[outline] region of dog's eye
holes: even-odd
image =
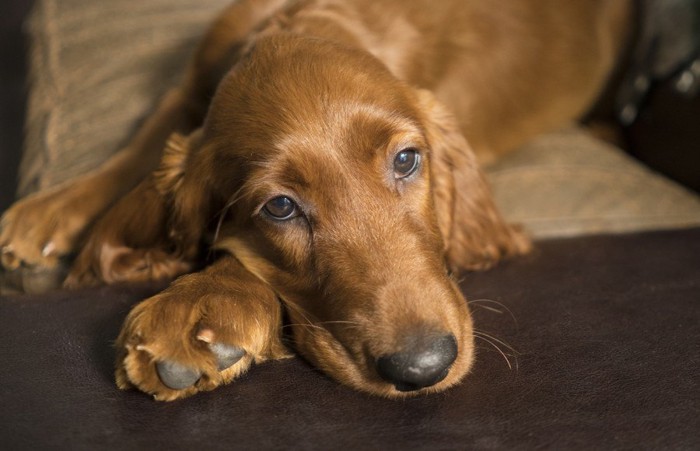
[[[420,164],[420,155],[416,149],[408,148],[399,152],[394,159],[394,169],[395,177],[398,179],[406,178],[416,172]]]
[[[287,220],[297,216],[297,206],[293,200],[285,196],[280,196],[272,199],[265,204],[263,208],[264,212],[275,220]]]

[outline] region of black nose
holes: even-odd
[[[454,335],[436,336],[414,337],[407,341],[411,344],[402,352],[378,357],[376,365],[378,374],[385,380],[393,384],[398,391],[412,391],[437,384],[446,377],[452,364],[457,357],[458,349]]]

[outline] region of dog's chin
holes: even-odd
[[[472,366],[474,358],[474,348],[472,333],[464,335],[458,346],[459,351],[457,357],[448,370],[446,376],[435,384],[421,388],[403,386],[382,380],[376,369],[376,359],[361,352],[352,352],[349,347],[341,343],[328,331],[324,329],[315,329],[313,333],[309,333],[307,328],[300,328],[295,331],[296,348],[301,355],[331,378],[353,389],[376,396],[392,399],[402,399],[439,393],[459,384],[469,372]]]

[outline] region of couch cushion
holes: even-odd
[[[487,169],[497,203],[509,220],[523,224],[535,238],[549,238],[608,232],[628,232],[700,225],[700,198],[692,192],[644,166],[617,148],[594,138],[582,128],[573,127],[542,136]]]

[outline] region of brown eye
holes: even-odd
[[[263,210],[267,215],[276,220],[280,220],[281,221],[290,219],[297,216],[297,206],[293,200],[285,196],[280,196],[270,200],[264,205]]]
[[[416,172],[420,164],[420,155],[416,149],[408,148],[399,152],[394,159],[394,169],[395,177],[398,179],[406,178]]]

